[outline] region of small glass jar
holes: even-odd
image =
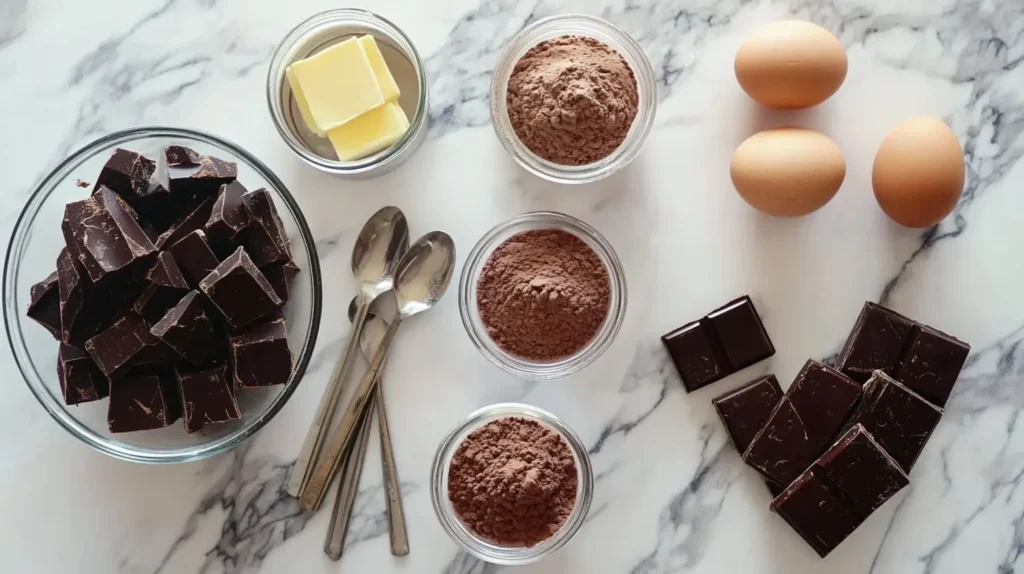
[[[533,563],[553,554],[566,544],[580,529],[588,513],[592,501],[594,477],[586,447],[576,433],[557,417],[541,409],[529,405],[517,403],[501,403],[482,408],[473,413],[449,433],[441,443],[433,460],[431,478],[431,498],[435,512],[444,530],[455,543],[468,553],[487,562],[503,565],[523,565]],[[470,433],[492,421],[508,417],[518,417],[535,421],[556,432],[564,439],[572,453],[578,473],[577,492],[574,506],[569,516],[559,530],[547,540],[530,547],[512,547],[500,546],[479,536],[469,529],[456,514],[448,495],[448,483],[451,461],[457,449]]]
[[[595,229],[577,218],[557,212],[532,212],[511,219],[493,228],[480,239],[468,256],[460,278],[459,305],[462,321],[471,340],[478,350],[493,363],[508,372],[522,378],[534,380],[548,380],[567,376],[587,366],[595,360],[611,345],[621,326],[626,312],[627,294],[625,274],[617,255],[608,241]],[[510,353],[499,346],[490,336],[480,316],[477,298],[478,279],[483,267],[495,249],[512,236],[528,230],[551,229],[571,233],[593,249],[608,272],[610,286],[608,314],[593,338],[574,354],[551,361],[535,361]]]
[[[424,141],[428,125],[428,91],[423,62],[411,41],[401,30],[389,21],[371,12],[355,9],[336,9],[317,14],[301,23],[289,32],[278,46],[272,58],[267,78],[267,99],[271,117],[276,129],[290,149],[307,164],[328,173],[353,178],[374,177],[391,171],[410,157]],[[296,104],[285,70],[294,62],[307,58],[349,38],[366,34],[373,35],[402,93],[398,102],[409,118],[410,126],[401,139],[387,148],[365,158],[349,162],[339,161],[329,141],[309,131]]]
[[[657,105],[657,88],[653,70],[642,48],[624,31],[603,19],[584,15],[560,15],[539,20],[516,35],[507,47],[498,64],[492,77],[490,95],[492,124],[501,143],[521,166],[535,175],[556,183],[579,184],[600,180],[623,168],[638,155],[646,140],[653,124]],[[590,164],[579,166],[562,165],[541,158],[527,147],[516,134],[509,119],[507,107],[507,86],[514,67],[527,51],[540,42],[564,35],[576,35],[589,37],[599,40],[618,52],[626,61],[636,77],[639,101],[637,114],[626,137],[616,150],[606,157]]]

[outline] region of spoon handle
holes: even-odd
[[[297,460],[289,479],[287,490],[292,496],[299,497],[306,487],[323,446],[348,372],[360,341],[361,333],[367,317],[371,301],[364,297],[360,297],[360,302],[352,326],[344,354],[335,367],[318,407],[314,418],[308,430]]]
[[[334,561],[339,560],[343,552],[344,544],[356,496],[363,463],[367,449],[370,432],[372,413],[368,408],[359,427],[357,438],[357,448],[349,454],[342,464],[341,475],[324,547],[324,552]]]
[[[374,401],[377,415],[381,449],[381,456],[383,471],[387,514],[389,521],[389,529],[392,555],[403,556],[409,553],[408,535],[405,519],[397,467],[394,456],[393,448],[380,377],[378,377]]]
[[[369,368],[364,375],[347,407],[341,417],[339,425],[328,442],[305,487],[299,496],[300,506],[306,510],[317,510],[321,505],[328,486],[336,472],[345,453],[351,449],[356,427],[376,386],[377,378],[398,326],[401,322],[401,318],[396,316],[390,325],[377,349]]]

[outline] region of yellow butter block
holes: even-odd
[[[370,111],[343,125],[326,132],[340,161],[354,161],[368,156],[388,147],[400,139],[409,128],[409,121],[405,113],[397,103],[390,102],[382,106]]]
[[[385,98],[362,43],[355,38],[351,38],[311,57],[289,65],[289,78],[298,88],[308,106],[309,114],[318,132],[325,132],[342,125],[385,103]]]
[[[374,37],[370,35],[366,35],[359,38],[359,41],[363,46],[371,65],[386,101],[391,102],[396,102],[400,95],[400,89],[395,81]]]
[[[303,120],[308,130],[314,133],[324,138],[326,134],[319,130],[313,118],[304,94],[291,66],[286,69],[286,75],[293,94],[295,102],[300,111]]]

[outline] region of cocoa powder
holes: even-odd
[[[603,42],[590,37],[566,35],[541,42],[529,49],[514,67],[509,80],[506,101],[510,122],[516,134],[526,147],[542,158],[558,164],[575,166],[593,163],[613,153],[625,139],[638,112],[639,100],[636,78],[631,68],[621,55]]]
[[[517,417],[508,417],[493,421],[470,433],[457,449],[449,466],[448,495],[456,513],[465,525],[478,535],[502,546],[533,546],[553,536],[572,513],[577,493],[578,474],[574,458],[564,439],[555,432],[535,421]]]
[[[534,361],[550,361],[574,354],[590,342],[608,316],[610,303],[610,278],[607,270],[594,250],[573,234],[559,230],[529,230],[515,235],[498,246],[484,265],[477,283],[477,300],[480,317],[491,339],[506,352]]]

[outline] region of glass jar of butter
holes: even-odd
[[[277,48],[272,58],[267,79],[267,99],[272,121],[288,147],[303,161],[320,170],[341,176],[357,178],[378,176],[397,167],[415,152],[425,139],[428,121],[428,93],[423,62],[409,38],[391,22],[371,12],[355,9],[336,9],[314,15],[291,30]],[[409,128],[393,145],[355,161],[340,161],[330,141],[310,130],[285,72],[292,63],[309,58],[346,40],[365,35],[372,35],[401,93],[397,102],[409,119]]]

